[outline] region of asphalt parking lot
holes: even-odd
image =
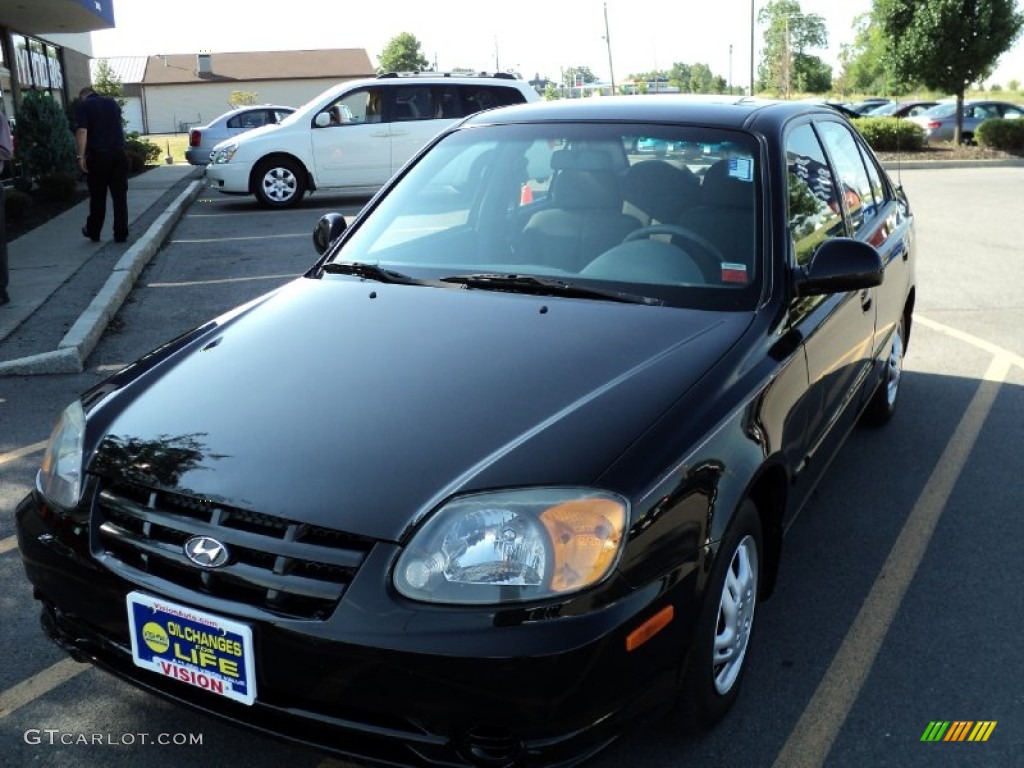
[[[588,764],[596,767],[629,766],[1005,766],[1024,765],[1024,656],[1019,649],[1024,623],[1019,544],[1024,535],[1024,464],[1024,270],[1018,220],[1024,167],[903,171],[901,176],[918,218],[918,298],[899,413],[885,429],[854,431],[807,506],[789,530],[777,594],[760,608],[748,676],[735,711],[711,734],[697,739],[680,735],[669,710],[638,725]],[[13,765],[169,767],[200,760],[217,764],[343,766],[344,761],[244,732],[152,698],[92,668],[71,662],[43,636],[14,542],[10,509],[30,488],[42,446],[59,411],[79,392],[176,334],[300,275],[315,258],[309,234],[319,215],[331,209],[355,216],[363,200],[311,197],[293,211],[262,211],[250,200],[209,193],[194,201],[143,275],[79,375],[0,379],[0,654],[0,763]],[[995,722],[985,742],[922,742],[934,721]]]

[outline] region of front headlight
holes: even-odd
[[[229,163],[235,155],[238,149],[238,143],[232,143],[223,147],[217,148],[212,152],[211,161],[215,164],[222,164]]]
[[[46,447],[38,475],[38,487],[44,496],[55,505],[67,509],[72,509],[78,504],[82,487],[83,441],[85,417],[80,401],[76,400],[63,411],[52,432]]]
[[[397,561],[394,577],[395,588],[406,597],[427,602],[474,604],[495,604],[563,596],[597,584],[611,572],[621,552],[628,513],[627,502],[616,494],[585,488],[532,488],[483,493],[456,498],[437,510],[416,534]]]

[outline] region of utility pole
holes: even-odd
[[[749,94],[752,98],[754,95],[754,86],[755,82],[754,78],[755,58],[755,0],[751,0],[750,31],[750,77]]]
[[[731,96],[733,92],[732,75],[732,60],[733,46],[730,42],[729,49],[729,72],[728,85],[729,93]]]
[[[607,47],[611,85],[611,95],[615,95],[616,90],[614,72],[612,62],[612,55],[608,23],[607,3],[604,3],[604,11],[605,33],[604,37]]]

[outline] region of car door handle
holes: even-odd
[[[871,292],[866,289],[861,291],[860,299],[862,308],[864,312],[868,312],[872,308],[873,298]]]

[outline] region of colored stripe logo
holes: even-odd
[[[928,725],[920,739],[923,742],[936,742],[940,741],[953,742],[969,741],[974,742],[987,741],[997,725],[997,721],[932,721]]]

